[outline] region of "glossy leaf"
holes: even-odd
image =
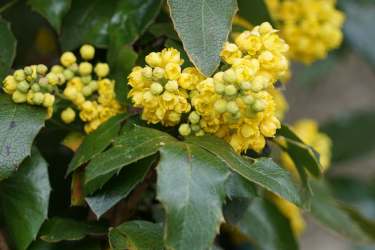
[[[213,136],[207,136],[203,137],[189,137],[186,141],[198,145],[214,154],[226,164],[231,169],[246,179],[261,186],[274,193],[300,206],[301,206],[303,202],[298,189],[288,171],[279,166],[270,159],[266,158],[255,159],[251,162],[236,154],[230,146],[223,140]]]
[[[51,190],[48,175],[47,164],[38,151],[33,150],[31,157],[25,160],[22,164],[19,169],[11,178],[7,179],[0,183],[0,207],[9,235],[12,240],[14,245],[14,249],[23,250],[27,248],[31,242],[35,239],[42,224],[47,217],[49,198]]]
[[[90,1],[82,0],[73,0],[71,10],[66,16],[63,24],[61,41],[64,49],[73,49],[86,42],[91,43],[99,47],[108,47],[110,40],[109,34],[114,32],[123,37],[125,42],[129,44],[133,43],[147,28],[159,12],[162,0],[146,0],[142,1],[134,0],[107,0],[109,1],[95,0]]]
[[[232,19],[237,10],[237,0],[192,0],[188,1],[182,0],[167,0],[169,6],[171,17],[177,32],[189,57],[194,64],[204,75],[208,76],[212,75],[219,65],[220,61],[219,55],[224,43],[227,39],[231,28]]]
[[[244,18],[254,26],[259,25],[264,22],[268,22],[273,23],[273,21],[271,17],[265,0],[237,0],[239,9],[239,15],[243,18]]]
[[[155,162],[155,157],[151,156],[141,160],[139,162],[135,163],[127,169],[123,171],[106,185],[99,191],[93,195],[86,198],[88,205],[98,218],[111,208],[122,199],[128,196],[130,192],[134,189],[136,185],[143,181],[152,164]]]
[[[174,138],[167,134],[158,130],[135,125],[127,129],[116,139],[112,148],[94,157],[90,163],[86,168],[85,175],[85,187],[90,186],[90,193],[100,188],[112,176],[120,171],[123,167],[154,154],[158,151],[160,147],[171,141],[174,141]],[[96,182],[100,181],[93,186],[90,182]],[[104,177],[104,182],[100,179]]]
[[[40,14],[46,18],[55,29],[55,30],[59,32],[61,26],[62,20],[65,15],[69,10],[71,3],[72,0],[28,0],[28,4],[32,7],[32,9]]]
[[[44,125],[46,114],[45,109],[23,104],[16,104],[11,101],[9,97],[4,94],[0,94],[0,151],[0,181],[10,176],[18,167],[22,160],[30,154],[32,143],[39,131]]]
[[[0,38],[1,36],[0,45],[0,78],[1,86],[3,80],[9,72],[15,57],[16,49],[17,42],[10,28],[10,24],[4,20],[0,18]]]
[[[337,162],[344,161],[360,157],[370,152],[375,149],[375,134],[372,132],[375,125],[375,111],[356,111],[355,113],[347,114],[339,116],[322,125],[321,130],[331,138],[333,143],[332,154],[332,161]]]
[[[102,235],[106,234],[107,229],[105,226],[95,223],[89,223],[85,222],[77,221],[67,218],[54,217],[46,221],[43,225],[40,231],[39,236],[42,240],[52,243],[66,240],[71,241],[75,241],[80,240],[89,235]]]
[[[109,233],[109,239],[110,245],[112,250],[121,250],[125,249],[140,250],[163,250],[163,229],[161,225],[145,221],[132,221],[121,224],[121,225],[111,229]]]
[[[261,198],[255,198],[247,210],[243,218],[234,224],[242,233],[252,239],[258,249],[263,250],[298,250],[298,244],[293,235],[288,219],[284,217],[274,204]]]
[[[222,207],[225,196],[225,186],[224,184],[229,176],[229,172],[223,162],[215,156],[195,145],[179,143],[165,145],[160,151],[161,156],[157,172],[158,176],[157,185],[157,197],[162,203],[165,209],[166,215],[166,221],[164,235],[165,244],[167,249],[189,250],[191,249],[202,250],[207,249],[212,245],[215,235],[218,233],[220,224],[223,220]]]
[[[69,165],[67,172],[69,174],[76,169],[100,153],[105,149],[113,142],[114,138],[118,135],[121,128],[121,125],[128,116],[125,114],[121,114],[111,118],[103,124],[96,130],[90,134],[86,136],[73,158]]]

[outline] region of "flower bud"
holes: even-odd
[[[98,77],[101,78],[105,77],[109,74],[110,68],[109,70],[109,65],[106,63],[97,63],[94,70]]]
[[[58,73],[60,74],[56,74],[58,80],[57,84],[59,85],[63,85],[66,81],[66,79],[63,73]]]
[[[74,76],[74,72],[69,69],[65,69],[63,72],[63,74],[67,81],[68,80],[69,80],[73,78]]]
[[[250,82],[246,81],[242,82],[241,83],[241,89],[247,91],[245,90],[250,90],[252,86],[252,84]]]
[[[252,105],[252,110],[256,112],[260,112],[264,111],[264,108],[265,110],[267,104],[266,103],[265,101],[258,99],[257,100],[256,99]]]
[[[23,68],[25,75],[32,75],[33,74],[33,70],[31,66],[26,66],[25,68],[24,66],[24,70]]]
[[[79,72],[81,76],[83,76],[88,75],[92,73],[92,64],[87,62],[83,62],[79,64]]]
[[[47,74],[46,78],[48,79],[48,83],[52,85],[56,85],[59,81],[59,80],[56,74],[51,72]]]
[[[51,72],[56,74],[61,73],[65,70],[64,69],[61,65],[54,65],[53,67],[52,65]]]
[[[64,52],[60,58],[60,61],[63,66],[67,67],[75,63],[76,62],[76,58],[74,54],[71,52]]]
[[[146,63],[150,66],[155,68],[156,67],[160,67],[162,63],[162,59],[160,53],[154,52],[152,52],[146,56],[145,59]]]
[[[157,95],[161,94],[163,91],[163,87],[160,83],[156,82],[153,82],[150,87],[150,90],[152,94]]]
[[[43,95],[45,96],[44,97],[43,106],[47,108],[48,108],[53,106],[55,101],[55,96],[51,94],[47,93]]]
[[[227,109],[227,102],[225,100],[221,99],[217,100],[214,104],[214,109],[219,113],[224,113]]]
[[[168,81],[165,85],[165,89],[170,92],[176,92],[178,89],[178,84],[176,80],[172,80]]]
[[[85,60],[92,60],[94,58],[95,54],[95,49],[92,45],[87,44],[83,45],[80,49],[80,53],[81,57]]]
[[[215,83],[222,83],[222,84],[224,83],[224,79],[223,78],[224,72],[223,72],[219,71],[221,72],[216,73],[213,78],[214,78]]]
[[[192,131],[197,132],[201,130],[201,127],[197,124],[192,124],[191,127]]]
[[[79,69],[79,65],[78,67],[77,63],[75,63],[71,65],[67,68],[70,70],[74,73],[77,73]]]
[[[243,96],[242,99],[243,100],[245,104],[251,105],[254,101],[255,100],[253,96],[251,95],[245,95],[247,96]]]
[[[76,114],[74,110],[71,108],[70,107],[66,108],[63,112],[62,110],[61,117],[62,121],[67,124],[68,124],[72,123],[75,119]]]
[[[153,79],[155,80],[159,80],[163,78],[164,78],[165,74],[165,70],[163,68],[157,67],[153,69]]]
[[[261,35],[262,33],[262,35],[273,31],[272,25],[268,22],[263,22],[259,27],[259,31]]]
[[[20,81],[18,82],[25,80],[25,73],[24,71],[19,69],[20,70],[16,70],[13,75],[16,81]]]
[[[44,94],[40,92],[36,92],[38,93],[34,93],[33,98],[32,100],[34,104],[39,105],[43,103],[44,99]]]
[[[16,103],[22,103],[26,102],[27,98],[26,94],[21,92],[17,90],[12,94],[12,100]]]
[[[190,124],[183,123],[185,124],[181,124],[178,130],[180,134],[180,135],[185,136],[186,136],[190,135],[191,131],[191,129],[189,125]]]
[[[35,103],[33,101],[34,93],[33,91],[28,91],[26,97],[27,104],[28,103],[32,105]]]
[[[48,69],[46,65],[40,64],[38,64],[36,69],[37,73],[41,75],[45,75],[47,73]]]
[[[98,82],[94,80],[92,80],[90,81],[88,86],[90,87],[92,91],[96,91],[98,88]]]
[[[31,85],[31,90],[34,92],[40,92],[41,89],[39,84],[35,83]]]
[[[142,76],[147,79],[152,79],[153,74],[152,69],[152,68],[147,66],[143,68],[142,69]]]
[[[66,97],[70,100],[74,100],[77,96],[78,92],[76,88],[72,87],[67,87],[65,88],[63,93],[65,97]]]
[[[17,86],[17,90],[22,92],[26,93],[30,87],[30,86],[26,81],[22,81],[18,83]]]
[[[194,134],[197,136],[204,136],[205,134],[205,133],[202,129],[200,130]]]
[[[237,94],[237,88],[233,85],[229,85],[225,86],[225,94],[228,96],[232,96]]]
[[[237,77],[235,71],[233,69],[229,69],[224,72],[223,77],[224,81],[228,82],[229,83],[235,83],[237,79]]]
[[[219,94],[223,94],[225,90],[225,86],[224,84],[219,82],[215,82],[214,88],[215,86],[215,92]]]
[[[89,85],[88,86],[84,86],[82,89],[82,94],[86,97],[91,95],[92,94],[92,90]]]
[[[3,84],[3,90],[8,94],[12,94],[17,88],[17,83],[13,76],[11,75],[9,75],[4,79]]]
[[[192,124],[196,124],[199,123],[200,119],[200,115],[197,113],[199,112],[193,111],[189,114],[188,120],[189,118],[189,120]]]
[[[239,108],[236,102],[235,101],[232,101],[228,102],[227,106],[227,110],[229,113],[236,114],[239,112]]]
[[[86,76],[82,76],[81,79],[82,83],[86,85],[87,84],[89,84],[92,79],[91,75],[84,75]]]

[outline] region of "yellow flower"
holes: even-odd
[[[3,88],[4,92],[8,94],[12,94],[16,91],[17,87],[17,82],[13,76],[9,75],[4,79],[3,84]]]
[[[229,64],[233,64],[234,60],[242,57],[242,53],[236,44],[235,44],[227,42],[224,45],[224,47],[221,52],[220,56],[221,56],[223,60]]]
[[[60,61],[63,66],[67,67],[75,63],[76,62],[76,58],[74,54],[71,52],[64,52],[62,56],[60,57]]]
[[[75,120],[76,114],[74,110],[71,108],[69,107],[64,110],[63,110],[61,114],[61,118],[64,123],[69,124],[73,122]]]

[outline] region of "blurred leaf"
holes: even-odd
[[[14,36],[10,28],[10,24],[4,20],[3,21],[0,17],[0,38],[1,36],[0,45],[0,78],[1,86],[3,80],[9,72],[15,57],[17,41]]]
[[[121,124],[129,117],[125,114],[120,114],[111,118],[103,124],[96,130],[92,133],[86,136],[70,163],[67,171],[67,175],[69,174],[94,157],[108,147],[113,141],[115,137],[119,134],[121,128]]]
[[[163,229],[161,225],[145,221],[130,221],[111,229],[108,236],[110,244],[112,250],[121,250],[125,249],[140,250],[163,250]]]
[[[122,199],[128,196],[131,191],[141,182],[143,181],[151,166],[155,161],[155,157],[151,156],[143,159],[129,167],[111,180],[99,191],[93,195],[86,198],[88,205],[98,218],[120,201]]]
[[[86,168],[85,171],[85,191],[90,194],[100,188],[104,183],[108,181],[110,177],[119,172],[123,167],[154,154],[165,144],[165,143],[176,140],[168,134],[158,130],[135,125],[126,130],[116,139],[112,148],[94,157]],[[103,181],[101,177],[105,177]]]
[[[173,40],[179,40],[179,38],[176,32],[172,23],[168,22],[164,22],[162,23],[155,23],[150,26],[149,31],[152,34],[157,37],[164,36]]]
[[[17,104],[11,101],[7,95],[2,93],[0,96],[0,153],[0,181],[10,176],[18,167],[22,160],[30,154],[32,143],[35,137],[43,126],[47,114],[43,108],[35,107],[25,104]]]
[[[32,9],[40,14],[46,18],[54,28],[59,33],[62,21],[62,20],[66,13],[68,12],[71,5],[71,0],[28,0],[28,4],[31,5]]]
[[[300,206],[302,205],[303,201],[297,188],[288,171],[279,166],[269,158],[265,158],[255,159],[251,162],[242,157],[234,152],[230,145],[221,139],[213,136],[207,136],[203,137],[189,137],[186,141],[198,145],[212,153],[220,159],[231,169],[246,179],[261,186],[274,193]]]
[[[61,41],[64,49],[69,50],[73,49],[86,42],[93,44],[98,47],[107,47],[110,41],[109,34],[114,32],[121,36],[126,44],[132,44],[144,32],[159,12],[162,1],[160,0],[107,0],[108,1],[96,0],[89,1],[83,0],[76,0],[72,2],[72,8],[66,16],[62,28],[62,34]]]
[[[48,174],[47,164],[37,150],[33,149],[31,156],[23,162],[19,169],[11,178],[7,179],[0,183],[0,207],[8,233],[13,242],[16,250],[25,250],[36,237],[39,230],[42,224],[47,217],[49,198],[51,190]]]
[[[229,222],[237,227],[240,231],[251,239],[258,249],[263,250],[298,250],[298,244],[294,236],[291,228],[288,219],[284,217],[274,204],[262,198],[255,198],[247,209],[242,219],[235,223]]]
[[[55,218],[48,219],[43,225],[40,231],[39,236],[42,240],[52,243],[66,240],[71,241],[75,241],[80,240],[89,235],[102,235],[106,234],[107,228],[104,226],[97,223],[92,223],[77,221],[67,218],[53,217]]]
[[[373,132],[375,125],[375,111],[355,111],[355,112],[339,116],[324,124],[321,127],[322,132],[326,133],[333,141],[332,156],[332,161],[337,162],[349,160],[365,155],[375,149],[375,135]]]
[[[351,216],[345,209],[342,209],[334,198],[326,184],[322,181],[312,181],[311,186],[314,194],[311,200],[311,214],[320,222],[324,225],[345,237],[345,238],[349,238],[355,241],[364,242],[370,241],[371,236],[361,229],[361,225],[355,220]]]
[[[188,1],[182,0],[167,0],[169,7],[171,16],[176,30],[183,43],[185,49],[191,60],[194,64],[204,75],[209,76],[216,70],[220,63],[220,59],[219,55],[222,48],[228,37],[231,27],[232,19],[237,10],[237,4],[235,0],[192,0]]]
[[[345,211],[346,211],[351,218],[351,219],[355,221],[362,230],[367,233],[367,235],[371,238],[373,243],[375,243],[375,221],[365,217],[357,210],[349,206],[344,204],[340,204],[340,207]]]
[[[74,250],[103,250],[100,246],[100,242],[96,240],[90,239],[88,240],[84,240],[76,242],[77,241],[66,241],[58,243],[50,243],[40,240],[38,240],[32,243],[32,245],[27,249],[30,250],[67,250],[65,249]]]
[[[344,10],[347,17],[344,28],[345,37],[355,50],[357,51],[375,67],[375,49],[374,45],[375,37],[375,32],[368,32],[373,29],[373,25],[375,21],[375,2],[372,0],[341,0],[339,2],[342,9]]]
[[[188,250],[192,249],[201,250],[210,248],[215,236],[219,230],[220,224],[223,220],[222,207],[225,196],[225,186],[224,184],[229,176],[229,172],[223,162],[215,156],[207,151],[195,145],[180,143],[169,143],[160,150],[161,157],[157,170],[158,175],[157,186],[157,197],[164,206],[166,214],[166,221],[164,235],[164,241],[167,249],[171,249]]]
[[[273,25],[273,21],[270,15],[267,5],[266,6],[265,0],[237,0],[239,9],[239,15],[247,20],[251,25],[256,26],[254,25],[259,25],[264,22],[269,22]]]

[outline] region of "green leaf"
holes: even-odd
[[[10,28],[10,24],[4,20],[0,18],[0,38],[1,36],[0,45],[0,82],[4,81],[3,80],[9,72],[16,54],[16,48],[17,42]]]
[[[49,198],[51,190],[48,175],[47,164],[37,150],[33,150],[31,157],[24,161],[17,172],[10,178],[0,183],[0,206],[4,221],[7,227],[7,231],[14,244],[14,249],[21,250],[26,249],[31,242],[35,239],[42,224],[47,217]]]
[[[115,137],[119,135],[122,123],[129,117],[125,114],[121,114],[111,118],[92,133],[86,136],[70,163],[67,171],[67,175],[69,174],[78,168],[83,164],[87,162],[108,147],[113,141]]]
[[[242,233],[249,237],[259,250],[297,250],[298,246],[297,242],[293,235],[288,219],[283,216],[281,212],[277,209],[275,205],[268,201],[260,198],[255,198],[247,210],[243,218],[236,223],[234,223]]]
[[[357,51],[370,63],[375,67],[375,50],[373,42],[375,39],[375,33],[368,31],[373,29],[373,25],[375,21],[375,2],[370,0],[340,0],[340,7],[344,10],[347,17],[344,27],[344,31],[346,40],[350,43],[353,48]]]
[[[63,24],[61,41],[64,49],[73,49],[86,42],[96,45],[98,47],[108,47],[110,40],[109,34],[114,32],[123,37],[125,43],[130,44],[137,40],[141,34],[145,31],[159,12],[162,0],[145,0],[141,1],[137,0],[107,0],[109,1],[95,0],[90,1],[82,0],[73,0],[71,10],[66,16]]]
[[[225,183],[230,173],[223,162],[212,154],[197,146],[189,144],[177,143],[165,145],[160,151],[161,156],[157,172],[158,176],[157,185],[157,197],[164,206],[166,214],[166,222],[164,234],[164,240],[167,249],[189,250],[192,249],[200,250],[209,249],[213,242],[215,235],[218,233],[220,224],[223,220],[222,207],[225,196]]]
[[[367,218],[360,213],[359,211],[352,207],[345,204],[340,204],[340,207],[345,211],[346,211],[351,218],[351,219],[355,221],[360,228],[364,231],[371,240],[371,242],[375,243],[375,220],[374,220]]]
[[[0,94],[0,139],[0,181],[10,176],[18,167],[22,160],[30,154],[32,143],[39,131],[44,125],[46,114],[45,110],[42,108],[35,107],[25,104],[16,104],[11,101],[9,97],[4,94]]]
[[[161,225],[145,221],[132,221],[121,224],[120,226],[111,229],[109,233],[109,239],[110,245],[112,250],[121,250],[125,249],[138,250],[163,250],[163,229]]]
[[[271,17],[267,6],[265,2],[265,0],[237,0],[239,9],[239,15],[244,18],[253,25],[259,25],[264,22],[269,22],[273,25],[273,21]]]
[[[356,111],[356,112],[339,116],[324,124],[320,129],[329,136],[333,142],[332,157],[333,162],[339,162],[357,158],[371,152],[375,149],[375,135],[372,130],[375,126],[375,111]]]
[[[157,37],[164,36],[173,40],[179,40],[179,38],[175,30],[174,31],[174,26],[169,22],[165,22],[161,23],[156,23],[150,26],[149,31],[152,34]]]
[[[228,37],[231,27],[232,19],[237,10],[237,4],[236,0],[192,0],[188,1],[184,0],[167,0],[169,6],[171,17],[177,32],[182,42],[187,53],[194,64],[204,75],[208,76],[212,75],[219,65],[220,61],[219,55],[222,48]]]
[[[342,209],[334,198],[326,184],[322,181],[312,181],[311,186],[314,194],[311,200],[311,213],[317,220],[329,228],[345,237],[353,240],[362,242],[365,241],[369,241],[369,235],[364,232],[361,227],[356,221],[352,219],[351,215],[344,209]]]
[[[155,157],[151,156],[141,160],[139,162],[135,163],[124,171],[121,171],[119,175],[115,177],[111,180],[99,191],[92,196],[87,197],[86,200],[91,209],[95,214],[98,218],[120,201],[122,199],[128,196],[131,191],[141,182],[142,182],[149,170],[151,166],[155,161]]]
[[[56,243],[50,243],[40,240],[36,241],[32,243],[28,250],[67,250],[65,249],[74,250],[103,250],[100,246],[100,242],[96,240],[90,239],[88,240],[84,240],[76,242],[68,241]]]
[[[189,137],[186,141],[198,145],[214,154],[226,164],[231,169],[246,179],[263,187],[279,196],[280,196],[300,206],[303,204],[302,198],[293,180],[288,171],[279,166],[270,159],[266,158],[254,159],[252,163],[234,152],[230,145],[225,142],[225,141],[214,136],[207,136],[203,137]]]
[[[69,218],[54,217],[46,221],[43,225],[40,231],[39,236],[42,240],[52,243],[66,240],[71,241],[75,241],[80,240],[89,235],[93,235],[93,236],[106,234],[107,228],[104,226],[97,223],[92,223],[76,221]]]
[[[71,0],[28,0],[28,4],[31,5],[32,9],[40,14],[47,19],[57,32],[59,32],[61,26],[62,20],[66,13],[68,12],[71,5]]]
[[[136,125],[124,130],[124,133],[119,136],[115,141],[113,147],[106,151],[94,157],[85,170],[85,191],[90,186],[88,194],[98,189],[112,176],[120,171],[123,167],[154,154],[159,151],[157,150],[166,143],[176,140],[174,138],[167,134],[158,130],[138,126]],[[100,181],[103,176],[105,177],[104,181]],[[95,182],[99,180],[99,184]]]

